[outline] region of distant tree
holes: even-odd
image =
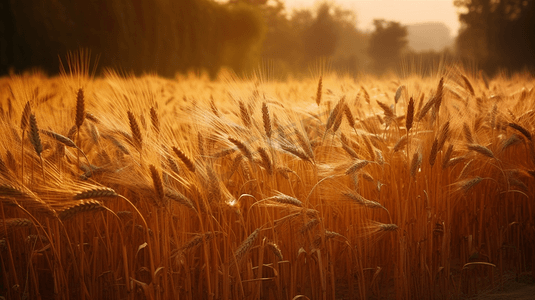
[[[239,73],[255,68],[260,59],[260,49],[265,33],[265,23],[258,6],[263,4],[261,0],[241,0],[224,4],[209,0],[180,0],[176,1],[144,0],[94,0],[88,1],[74,0],[62,0],[34,2],[30,0],[2,0],[0,7],[0,68],[0,73],[7,73],[7,68],[14,67],[16,71],[32,67],[38,67],[55,74],[59,68],[58,56],[65,57],[67,52],[87,48],[100,57],[100,66],[116,68],[137,73],[156,72],[165,76],[173,76],[178,72],[187,72],[191,70],[204,70],[214,77],[222,66],[229,66]]]
[[[264,7],[263,12],[266,19],[268,28],[262,51],[262,59],[283,76],[288,74],[301,75],[310,75],[310,66],[317,66],[318,61],[326,62],[330,66],[329,70],[343,73],[356,74],[361,61],[365,60],[365,50],[366,36],[357,30],[355,13],[337,6],[330,3],[320,3],[315,10],[303,8],[294,10],[289,14],[285,11],[284,4],[281,0],[274,0]]]
[[[454,4],[463,10],[459,16],[462,26],[457,41],[457,48],[460,54],[465,58],[471,59],[479,63],[481,67],[490,73],[494,72],[503,67],[513,70],[518,70],[522,68],[535,66],[535,57],[532,52],[535,47],[535,1],[531,0],[455,0]]]
[[[398,22],[386,21],[382,19],[374,20],[375,31],[370,35],[368,50],[368,54],[373,61],[375,71],[380,74],[381,74],[390,69],[394,68],[399,61],[401,57],[402,52],[408,43],[407,38],[407,29]]]
[[[331,13],[331,9],[330,5],[326,3],[322,3],[318,8],[316,17],[310,26],[304,31],[303,38],[304,54],[311,60],[313,60],[322,57],[328,57],[333,55],[337,45],[338,39],[338,33],[335,25],[335,21]]]

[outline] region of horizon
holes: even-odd
[[[382,19],[399,22],[403,25],[410,25],[430,23],[442,23],[448,27],[451,38],[455,38],[458,34],[461,24],[459,20],[457,9],[454,5],[452,0],[377,0],[373,1],[365,0],[337,0],[329,2],[344,8],[354,11],[356,15],[356,27],[360,30],[367,32],[373,31],[373,19]],[[308,9],[313,8],[322,1],[316,0],[282,0],[289,14],[294,9]]]

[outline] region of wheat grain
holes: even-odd
[[[302,133],[296,128],[295,127],[294,131],[297,138],[298,143],[302,148],[308,157],[312,159],[314,158],[314,152],[313,152],[309,142],[308,141]]]
[[[128,119],[129,119],[129,123],[132,134],[132,140],[134,145],[138,151],[141,151],[142,147],[143,138],[138,124],[134,115],[131,111],[127,111]]]
[[[440,133],[438,141],[437,150],[437,151],[441,151],[445,143],[449,136],[450,123],[449,119],[442,127]]]
[[[72,140],[67,137],[54,132],[49,130],[41,129],[40,132],[48,136],[53,138],[57,141],[63,144],[68,147],[74,148],[78,148]]]
[[[370,161],[357,159],[346,171],[345,174],[347,175],[351,175],[358,171],[370,163],[368,162]]]
[[[166,197],[194,211],[196,211],[196,210],[192,202],[192,201],[182,194],[176,191],[169,188],[168,187],[165,191],[165,197]]]
[[[468,150],[474,151],[490,158],[495,158],[495,157],[492,151],[486,147],[482,145],[476,144],[468,144],[467,146]]]
[[[421,163],[422,158],[420,153],[418,151],[414,153],[411,161],[410,172],[410,176],[414,178],[419,167]]]
[[[484,179],[476,175],[476,177],[467,179],[460,181],[459,181],[455,184],[460,187],[460,189],[464,191],[465,193],[467,192],[482,181]]]
[[[20,126],[23,131],[27,129],[29,123],[29,119],[31,112],[31,108],[29,100],[25,105],[25,106],[22,113]]]
[[[406,127],[407,133],[409,132],[412,127],[413,123],[414,115],[414,100],[411,96],[407,109],[406,118]]]
[[[340,113],[343,108],[345,99],[345,97],[342,97],[338,102],[334,109],[331,112],[328,118],[326,125],[325,133],[327,133],[328,130],[331,129],[336,122],[339,117]]]
[[[242,259],[248,252],[257,238],[259,234],[260,230],[260,228],[258,228],[250,234],[240,245],[237,249],[234,254],[236,262],[240,263]]]
[[[270,117],[269,113],[269,109],[266,103],[267,102],[263,102],[262,107],[262,113],[264,128],[266,135],[269,138],[271,138],[272,134],[272,129]]]
[[[228,140],[237,147],[244,156],[251,161],[253,161],[253,156],[251,151],[242,141],[232,137],[228,137]]]
[[[158,115],[154,107],[152,106],[150,109],[151,124],[152,126],[153,131],[158,135],[160,132],[160,123]]]
[[[316,102],[319,107],[322,99],[322,76],[320,76],[317,88],[316,97]]]
[[[283,204],[287,204],[292,205],[298,207],[303,207],[302,202],[294,197],[289,196],[279,192],[278,195],[267,198],[267,199]]]
[[[523,135],[530,141],[532,141],[532,136],[530,132],[526,129],[520,125],[516,123],[508,123],[509,127],[513,128],[518,131]]]
[[[508,148],[515,145],[523,142],[524,141],[523,138],[516,134],[512,134],[508,139],[502,141],[500,149],[502,152],[506,150]]]
[[[85,115],[85,119],[89,120],[94,123],[97,124],[101,123],[100,122],[100,121],[95,115],[91,113],[86,111]]]
[[[393,231],[397,231],[398,227],[396,224],[382,224],[380,225],[379,226],[379,231],[386,231],[384,232]]]
[[[219,182],[220,181],[214,170],[210,167],[208,165],[207,170],[207,172],[209,184],[208,199],[209,203],[211,203],[214,201],[218,202],[222,199],[222,195],[221,188]]]
[[[404,135],[397,141],[393,149],[393,152],[396,152],[402,149],[407,145],[408,141],[408,139],[406,135]]]
[[[78,129],[79,130],[81,126],[82,126],[85,119],[85,107],[84,92],[82,88],[79,88],[77,92],[76,107],[76,114],[75,125]]]
[[[269,156],[265,148],[261,147],[259,147],[258,150],[258,152],[262,160],[262,164],[264,167],[268,172],[268,174],[272,175],[273,173],[273,165]]]
[[[204,139],[201,133],[202,132],[197,132],[197,142],[199,154],[201,155],[201,157],[205,155]]]
[[[102,198],[114,198],[119,196],[113,189],[105,187],[99,187],[97,188],[91,188],[78,193],[73,196],[73,200],[93,199]]]
[[[190,240],[185,244],[178,249],[181,250],[185,250],[192,249],[204,242],[206,241],[206,242],[212,239],[213,238],[215,234],[212,232],[208,232],[203,234],[198,235]]]
[[[283,259],[282,251],[280,249],[277,244],[271,241],[268,241],[266,244],[267,246],[272,252],[279,260],[280,261],[284,260]]]
[[[393,120],[395,117],[395,115],[393,111],[389,106],[382,102],[378,100],[376,100],[376,101],[383,111],[386,119],[389,120]]]
[[[300,233],[304,235],[305,234],[311,230],[319,224],[321,222],[317,219],[311,219],[311,220],[304,224],[299,230]]]
[[[305,161],[313,162],[312,161],[312,159],[303,151],[294,146],[285,144],[281,144],[281,149]]]
[[[344,112],[346,116],[347,122],[348,120],[349,125],[351,128],[355,128],[355,119],[351,111],[351,110],[347,104],[346,104],[344,108]]]
[[[474,144],[474,139],[472,135],[472,133],[467,123],[463,123],[463,130],[466,141],[470,144]]]
[[[451,156],[453,152],[453,147],[455,147],[451,144],[450,144],[447,149],[445,154],[444,155],[442,163],[442,169],[445,169],[447,167],[450,160]]]
[[[195,165],[191,159],[182,151],[176,147],[172,147],[172,149],[177,156],[186,166],[190,172],[194,173],[195,171]]]
[[[163,184],[161,178],[161,176],[155,166],[151,164],[149,167],[150,172],[156,197],[157,197],[157,203],[162,204],[163,204],[164,194],[164,189]]]
[[[78,203],[72,206],[68,207],[59,213],[58,216],[62,221],[65,221],[72,218],[78,214],[88,212],[93,212],[107,210],[99,201],[93,200],[83,200]]]
[[[471,96],[475,96],[474,88],[473,87],[468,78],[463,74],[461,74],[461,76],[464,82],[465,86],[468,90],[470,92]]]
[[[40,157],[43,150],[43,148],[40,137],[39,133],[39,129],[37,123],[35,115],[32,113],[30,116],[29,122],[30,128],[29,137],[31,142],[34,147],[36,153],[37,153]]]
[[[402,95],[402,93],[406,90],[406,86],[405,85],[401,85],[401,87],[400,85],[396,91],[394,99],[396,104],[397,104]]]
[[[341,145],[342,143],[342,148],[352,157],[356,159],[359,159],[358,155],[353,149],[349,147],[346,143],[342,142]]]
[[[251,120],[249,112],[242,101],[239,101],[240,115],[241,119],[243,123],[246,128],[251,128]]]
[[[439,139],[435,138],[434,142],[433,142],[429,158],[429,163],[432,167],[434,164],[437,156],[438,148],[438,140]]]

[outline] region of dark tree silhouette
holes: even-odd
[[[100,56],[100,66],[116,68],[137,73],[156,72],[165,76],[173,76],[178,72],[186,72],[192,70],[204,70],[215,76],[222,66],[229,66],[239,73],[256,67],[260,57],[260,48],[265,32],[265,24],[258,6],[262,1],[236,1],[224,4],[208,0],[182,0],[176,1],[148,0],[93,0],[89,1],[71,0],[42,1],[37,3],[29,0],[0,0],[0,74],[5,74],[10,67],[18,71],[33,67],[38,67],[50,73],[57,73],[59,69],[58,56],[65,57],[67,53],[82,48],[88,48],[94,54]]]
[[[321,57],[327,57],[332,56],[337,45],[338,38],[338,34],[335,27],[335,22],[330,12],[331,8],[327,3],[322,3],[317,10],[317,15],[310,27],[306,29],[303,36],[304,40],[304,54],[311,60]]]
[[[402,52],[408,43],[407,38],[407,29],[398,22],[388,21],[380,19],[374,21],[375,29],[370,38],[368,50],[368,54],[372,59],[374,63],[374,67],[375,71],[381,74],[388,70],[396,67],[401,57]]]
[[[459,16],[462,26],[457,41],[457,49],[463,57],[478,62],[483,69],[490,73],[494,73],[501,68],[507,68],[513,70],[519,70],[523,68],[535,66],[535,57],[532,52],[535,47],[535,1],[531,0],[457,0],[453,3],[463,10]]]

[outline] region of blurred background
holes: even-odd
[[[229,69],[240,75],[248,76],[256,71],[275,79],[315,75],[322,71],[353,75],[417,72],[422,75],[430,74],[441,63],[461,62],[483,69],[490,75],[500,71],[533,71],[535,63],[535,0],[379,0],[375,1],[339,0],[318,2],[301,0],[44,0],[0,0],[0,75],[37,69],[52,75],[59,73],[60,59],[64,59],[68,53],[84,48],[89,49],[94,57],[99,57],[98,73],[109,67],[127,73],[141,74],[150,72],[169,77],[188,72],[205,73],[214,79],[222,69]]]

